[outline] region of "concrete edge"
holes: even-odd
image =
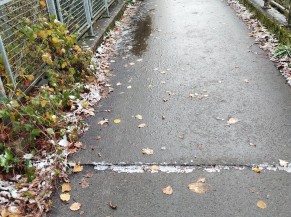
[[[237,0],[241,3],[250,11],[254,14],[261,23],[265,26],[273,33],[276,35],[280,43],[290,45],[291,43],[291,31],[285,26],[281,23],[275,19],[275,17],[270,14],[265,10],[254,0]]]
[[[110,15],[110,17],[103,16],[106,12],[105,11],[103,15],[93,23],[93,29],[96,34],[95,36],[90,36],[87,34],[83,35],[80,39],[78,43],[78,44],[84,48],[89,49],[93,51],[95,51],[102,42],[104,37],[109,30],[110,29],[115,26],[115,21],[119,19],[123,14],[126,8],[127,4],[125,1],[116,0],[115,3],[112,4],[109,9]]]

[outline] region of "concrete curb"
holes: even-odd
[[[78,43],[81,46],[88,49],[95,51],[102,42],[105,35],[107,31],[115,25],[115,21],[119,19],[122,15],[127,5],[125,1],[121,0],[117,0],[109,7],[110,17],[102,16],[93,24],[93,30],[97,34],[93,36],[89,36],[88,33],[82,36]]]

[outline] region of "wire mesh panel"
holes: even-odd
[[[60,0],[59,3],[60,9],[59,13],[61,13],[61,21],[67,24],[67,29],[68,27],[69,31],[74,32],[78,34],[82,34],[84,31],[88,29],[88,24],[86,18],[86,13],[84,5],[84,0]]]
[[[98,16],[104,11],[105,7],[104,0],[91,0],[92,8],[92,17],[94,18]]]
[[[25,34],[29,34],[24,31],[25,25],[24,18],[28,20],[33,23],[37,21],[39,14],[43,15],[48,15],[46,11],[40,6],[40,0],[25,0],[27,1],[19,0],[7,0],[0,2],[0,32],[10,65],[13,75],[16,81],[19,75],[26,74],[35,74],[41,67],[41,65],[32,63],[26,64],[30,58],[24,58],[23,53],[24,49],[26,49],[26,39]],[[7,73],[2,66],[0,69],[0,75],[6,84],[8,78]],[[3,56],[1,56],[1,61],[3,61]]]

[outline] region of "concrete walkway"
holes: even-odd
[[[260,174],[251,170],[251,165],[266,163],[270,165],[278,164],[278,159],[291,160],[291,88],[287,85],[265,53],[256,46],[251,46],[255,41],[248,37],[248,30],[245,25],[225,2],[220,0],[145,0],[137,16],[133,19],[130,31],[124,35],[118,46],[118,51],[112,66],[114,76],[111,80],[115,90],[107,99],[101,101],[96,117],[89,119],[90,130],[83,136],[82,141],[87,148],[75,155],[73,159],[87,165],[83,172],[72,177],[73,190],[71,194],[71,202],[67,205],[62,204],[56,195],[51,216],[80,216],[79,212],[71,212],[68,207],[74,201],[81,202],[83,216],[149,217],[160,216],[178,217],[209,216],[233,217],[254,216],[287,217],[291,216],[291,174],[284,171],[263,170]],[[197,194],[188,189],[187,185],[194,182],[199,178],[204,178],[209,189],[203,194]],[[160,171],[156,173],[147,172],[141,173],[140,167],[148,165],[157,165],[170,173]],[[104,172],[95,170],[92,162],[103,162],[116,165]],[[93,177],[86,179],[89,183],[89,188],[81,188],[79,183],[84,175],[89,172],[93,172]],[[173,195],[165,195],[161,190],[169,185],[173,188]],[[142,148],[152,148],[154,155],[142,155]],[[264,209],[258,208],[256,203],[262,199],[268,206]],[[109,126],[103,126],[96,124],[104,118],[109,119]],[[227,126],[227,120],[232,117],[239,122]],[[117,205],[117,209],[113,209],[108,206],[109,201]],[[185,164],[191,173],[181,173]],[[122,123],[114,124],[112,120],[120,118]],[[116,170],[131,171],[133,173],[117,173]],[[135,119],[135,115],[143,115],[143,120]],[[142,123],[147,125],[143,128],[137,128]],[[96,136],[102,137],[97,142]],[[218,165],[213,170],[212,165]],[[123,85],[117,86],[118,81]],[[170,166],[164,168],[165,163]]]

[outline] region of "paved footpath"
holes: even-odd
[[[82,216],[141,217],[206,217],[210,216],[227,217],[258,217],[262,216],[279,217],[291,217],[291,173],[265,169],[258,173],[253,172],[250,165],[266,163],[270,165],[278,164],[279,159],[291,161],[291,89],[263,51],[253,44],[254,40],[248,36],[249,31],[231,8],[222,0],[146,0],[132,23],[131,31],[124,35],[118,46],[118,53],[111,64],[114,76],[110,79],[115,91],[100,103],[96,117],[89,119],[90,130],[81,139],[87,148],[75,155],[73,159],[87,165],[82,173],[72,176],[73,187],[70,204],[62,204],[56,195],[51,216],[80,216],[79,212],[69,211],[69,205],[75,201],[82,203]],[[187,186],[200,178],[205,178],[205,182],[197,185],[207,187],[206,193],[198,194],[189,190]],[[82,175],[93,171],[93,177],[85,179],[89,182],[89,187],[81,188]],[[142,167],[152,168],[147,165],[158,165],[159,172],[143,172]],[[149,148],[155,151],[153,155],[142,155],[142,148]],[[173,190],[173,195],[166,195],[161,190],[170,185]],[[114,164],[112,167],[100,166],[95,169],[92,162]],[[256,207],[259,200],[264,201],[267,206],[264,210]],[[109,126],[96,124],[104,118],[109,119]],[[107,205],[111,201],[118,209],[112,209]],[[117,124],[112,123],[115,118],[121,119],[121,123]],[[238,123],[227,125],[229,118],[233,121]],[[144,120],[138,120],[135,115],[142,115]],[[143,128],[137,128],[142,123],[147,125]],[[96,136],[101,136],[100,140],[96,141]]]

